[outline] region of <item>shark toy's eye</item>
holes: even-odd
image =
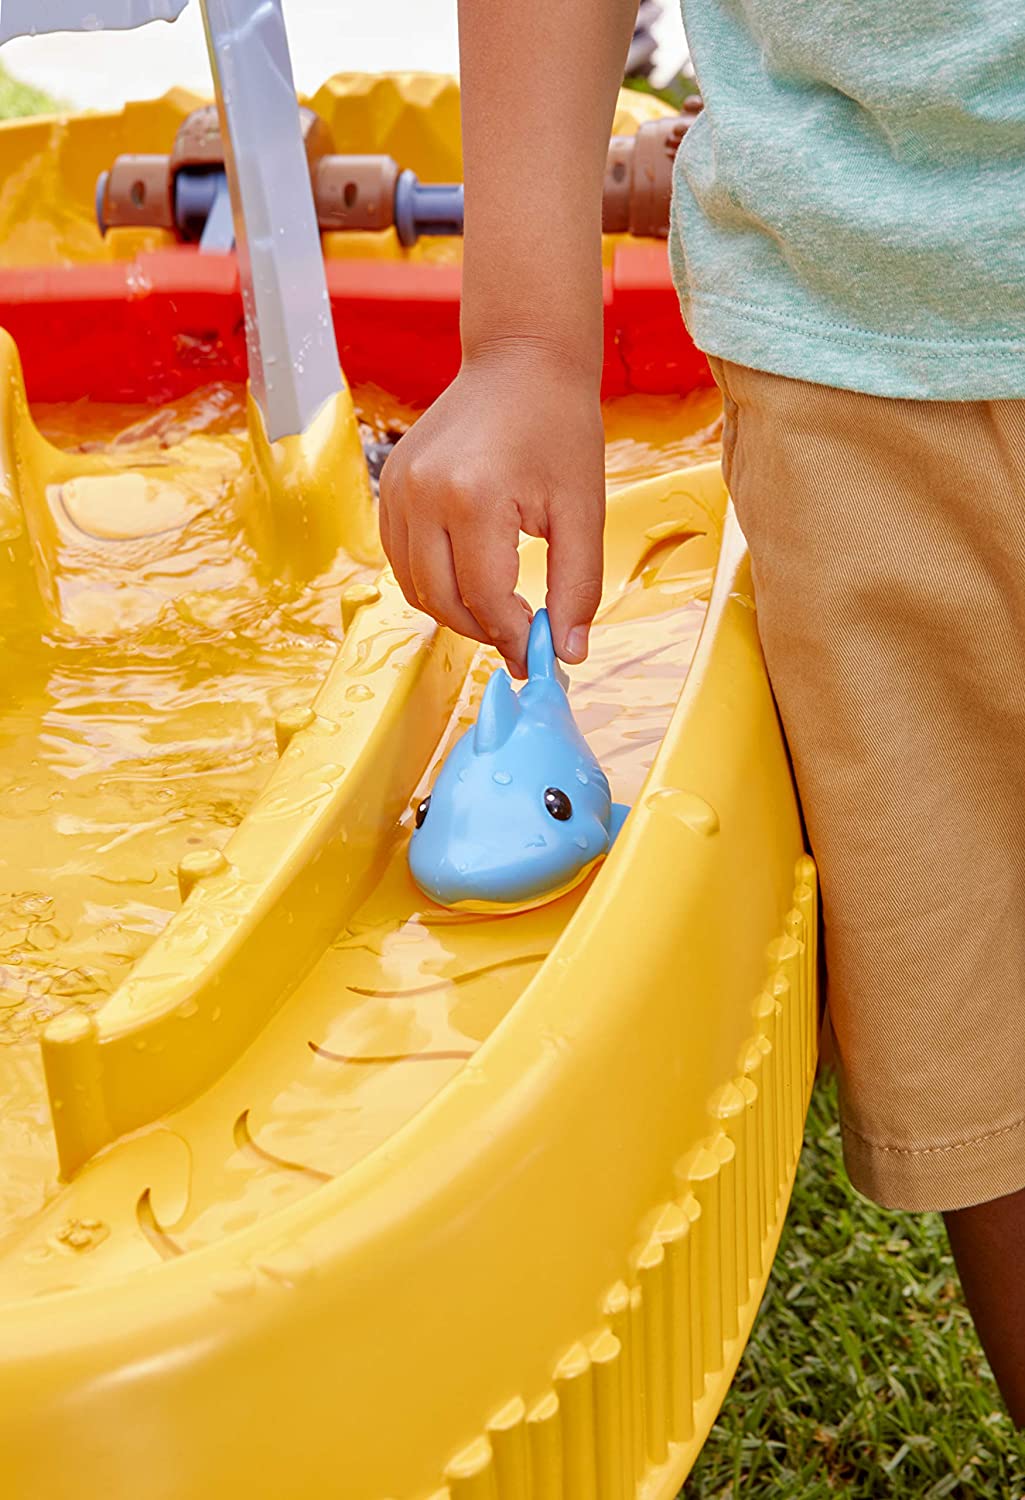
[[[429,808],[431,800],[430,795],[419,803],[415,813],[415,828],[420,829],[425,821]]]
[[[572,804],[566,793],[559,788],[549,787],[544,794],[544,803],[547,811],[555,819],[559,821],[568,821],[572,816]]]

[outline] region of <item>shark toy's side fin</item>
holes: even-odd
[[[631,809],[625,804],[613,802],[611,808],[609,831],[609,846],[611,847],[622,828]]]
[[[491,678],[484,693],[473,736],[473,751],[478,755],[496,750],[502,746],[512,733],[520,713],[520,707],[509,677],[504,669],[498,669]]]
[[[555,653],[548,612],[543,608],[538,610],[534,616],[529,633],[527,660],[529,681],[546,680],[555,682],[565,690],[568,685],[568,677],[558,660]]]

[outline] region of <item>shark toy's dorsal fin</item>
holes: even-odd
[[[500,748],[510,736],[519,717],[520,709],[517,697],[513,690],[509,676],[504,669],[498,669],[490,679],[483,697],[473,736],[473,749],[475,754],[483,754]]]
[[[557,664],[548,613],[543,607],[535,613],[529,633],[527,663],[529,678],[557,679]]]
[[[544,680],[556,682],[564,689],[568,686],[568,678],[555,653],[549,617],[546,609],[541,608],[534,616],[529,633],[527,663],[529,681]]]

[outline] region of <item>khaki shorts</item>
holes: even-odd
[[[1025,1188],[1025,400],[966,403],[886,399],[801,382],[712,360],[725,400],[724,470],[751,552],[760,632],[821,881],[829,1016],[840,1075],[845,1161],[855,1187],[889,1208],[958,1209]]]

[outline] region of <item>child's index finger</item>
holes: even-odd
[[[526,650],[531,614],[529,605],[516,591],[519,569],[519,529],[514,516],[504,519],[487,521],[449,534],[460,596],[489,639],[506,661],[512,676],[526,677]]]

